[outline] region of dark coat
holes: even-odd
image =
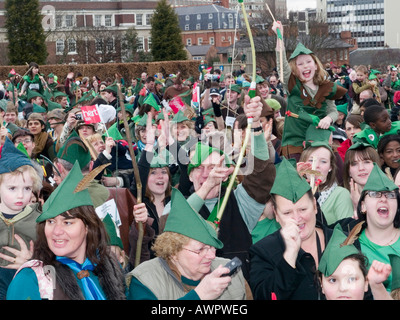
[[[295,269],[290,266],[283,257],[285,246],[280,230],[277,231],[254,244],[250,248],[250,286],[255,300],[271,300],[273,292],[279,300],[318,300],[323,299],[316,277],[316,265],[313,256],[300,248],[296,263]],[[329,240],[334,230],[322,226],[326,245]]]

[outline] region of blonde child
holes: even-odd
[[[6,140],[0,152],[0,299],[5,299],[7,289],[17,269],[30,258],[33,251],[33,242],[36,238],[36,219],[41,213],[38,209],[38,204],[30,204],[33,191],[39,192],[41,188],[41,181],[29,158],[16,148],[7,137]]]
[[[306,48],[300,42],[287,62],[286,54],[283,54],[283,74],[284,78],[281,80],[288,95],[288,105],[287,110],[293,114],[297,114],[303,110],[310,114],[317,116],[320,120],[318,124],[318,128],[327,129],[337,120],[338,114],[335,101],[340,98],[346,93],[346,89],[329,80],[328,75],[320,61],[311,50]],[[282,141],[282,154],[288,158],[294,158],[298,161],[303,148],[303,143],[305,140],[305,133],[310,123],[304,120],[288,116],[285,117]],[[284,51],[283,41],[277,41],[276,52],[277,50],[277,69],[281,70],[279,50]],[[274,22],[272,29],[276,33],[279,28],[283,35],[283,28],[281,22]]]
[[[368,69],[365,65],[361,65],[356,68],[356,80],[353,82],[352,87],[354,94],[354,99],[355,101],[359,106],[360,102],[360,94],[362,91],[370,89],[373,93],[374,94],[374,98],[379,102],[381,102],[381,100],[378,86],[376,81],[369,81],[368,76]]]

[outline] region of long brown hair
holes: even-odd
[[[324,68],[321,62],[315,54],[308,54],[311,56],[315,63],[317,67],[313,80],[314,84],[318,85],[322,85],[323,83],[328,82],[330,81],[328,75],[327,71]],[[295,58],[290,60],[289,63],[290,66],[293,74],[300,80],[300,77],[298,73],[298,69],[296,63],[297,57]]]
[[[103,257],[110,256],[108,248],[108,240],[109,238],[103,223],[97,215],[93,206],[79,206],[61,214],[63,217],[71,217],[81,219],[87,228],[87,239],[86,256],[93,264],[101,264]],[[55,259],[55,255],[49,248],[45,234],[45,230],[46,220],[37,224],[37,238],[34,245],[34,251],[32,259],[37,259],[42,261],[46,264],[52,264]]]
[[[167,189],[165,191],[165,197],[163,201],[165,201],[165,199],[171,196],[172,190],[172,177],[168,166],[162,168],[166,169],[168,174],[169,180]],[[146,185],[145,196],[152,202],[154,202],[154,196],[150,190],[148,186],[148,183],[146,183]],[[151,172],[158,168],[150,168],[149,175],[150,177]]]

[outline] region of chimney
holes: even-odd
[[[213,0],[213,4],[221,6],[229,9],[229,0]]]

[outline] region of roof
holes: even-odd
[[[276,43],[276,36],[257,36],[253,38],[255,47],[257,52],[268,52],[275,51]],[[325,38],[318,37],[318,44],[313,38],[313,42],[316,47],[320,47],[325,49],[344,48],[350,48],[353,46],[341,40],[331,37],[323,37]],[[296,42],[288,40],[291,43],[285,43],[288,48],[287,51],[293,51],[298,42],[304,43],[305,45],[311,42],[310,36],[299,36],[296,40]],[[235,50],[243,48],[250,48],[249,38],[245,38],[240,40],[235,43]],[[230,52],[233,45],[228,47],[222,47],[217,53],[222,54]],[[292,50],[289,49],[293,46]]]
[[[182,31],[215,30],[234,29],[237,21],[239,30],[241,27],[241,19],[236,17],[237,13],[236,11],[220,6],[212,4],[213,5],[205,5],[191,6],[179,7],[173,8],[178,15],[180,27]]]
[[[350,52],[350,65],[354,66],[355,65],[371,65],[375,68],[384,67],[391,64],[397,64],[400,59],[400,49],[392,48],[378,48],[374,49],[358,49]],[[386,68],[383,69],[386,70]]]
[[[189,51],[192,56],[205,56],[208,52],[212,45],[197,45],[193,46],[186,46],[186,49]]]

